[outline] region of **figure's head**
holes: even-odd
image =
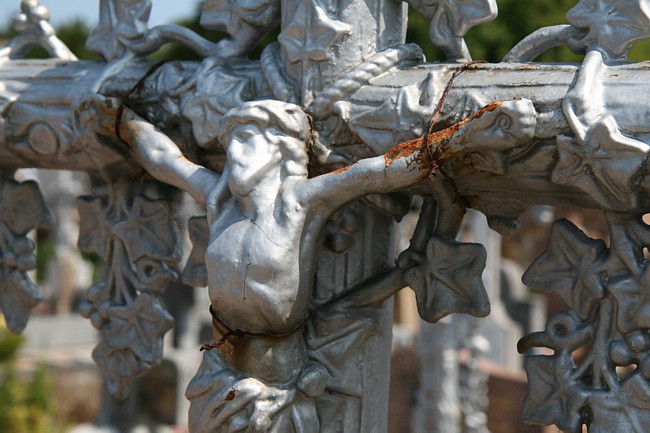
[[[255,161],[243,161],[250,172],[262,169],[270,169],[267,164],[279,165],[283,176],[306,176],[308,160],[307,151],[307,143],[310,136],[310,130],[308,118],[299,106],[274,100],[264,100],[247,102],[225,114],[220,121],[218,139],[226,148],[231,170],[241,157],[239,147],[244,140],[249,148],[248,152],[255,155]]]

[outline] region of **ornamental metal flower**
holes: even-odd
[[[577,39],[569,41],[573,48],[583,52],[590,49],[597,49],[603,53],[610,59],[625,58],[629,49],[634,42],[650,37],[650,0],[582,0],[566,13],[567,19],[578,32]]]

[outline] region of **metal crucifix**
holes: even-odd
[[[550,318],[546,331],[529,335],[520,342],[521,351],[544,345],[556,353],[527,357],[530,390],[522,413],[526,420],[572,432],[586,424],[590,432],[642,432],[650,409],[649,303],[644,291],[649,264],[642,254],[650,240],[641,217],[648,210],[647,163],[649,143],[648,67],[625,61],[631,43],[650,36],[650,4],[645,0],[581,0],[566,14],[570,24],[540,29],[523,40],[498,64],[473,62],[463,37],[471,27],[496,18],[495,0],[408,0],[429,21],[431,41],[447,55],[446,62],[426,63],[418,46],[404,43],[407,4],[396,0],[205,0],[200,25],[230,35],[215,43],[177,25],[148,26],[151,0],[100,0],[100,22],[87,39],[87,47],[103,56],[104,62],[79,62],[57,37],[44,8],[35,0],[22,0],[22,12],[15,22],[18,34],[0,53],[0,253],[0,307],[12,331],[21,332],[41,295],[26,273],[34,267],[32,242],[25,236],[32,228],[55,223],[35,184],[12,179],[17,168],[34,167],[84,171],[93,178],[93,195],[79,198],[80,249],[98,254],[105,260],[105,277],[90,288],[80,310],[102,334],[92,356],[104,372],[113,396],[125,398],[132,380],[162,360],[162,339],[173,321],[158,299],[183,255],[169,185],[188,193],[206,212],[187,223],[194,246],[182,276],[193,285],[207,285],[214,335],[203,348],[203,362],[188,388],[191,432],[385,432],[391,319],[387,299],[407,285],[415,292],[420,317],[432,323],[455,311],[481,317],[489,314],[489,301],[481,280],[486,254],[481,245],[454,241],[467,207],[484,212],[495,231],[513,230],[518,215],[532,204],[568,205],[603,209],[610,227],[610,244],[590,238],[566,220],[555,223],[549,248],[523,276],[527,284],[562,296],[570,310]],[[394,257],[394,222],[408,213],[414,196],[423,196],[419,221],[409,248]],[[201,62],[150,62],[145,57],[169,42],[182,44],[204,58]],[[532,63],[540,53],[558,44],[585,55],[582,66]],[[255,61],[246,57],[266,32],[280,26],[279,36]],[[21,60],[31,47],[45,48],[51,60]],[[576,366],[571,352],[591,343],[588,358]],[[618,367],[637,367],[628,376],[617,375]]]

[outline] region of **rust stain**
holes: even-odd
[[[390,166],[395,160],[406,157],[414,155],[416,152],[420,152],[424,151],[424,140],[422,137],[414,139],[399,144],[395,146],[390,149],[384,154],[385,164],[386,167]]]
[[[414,156],[414,162],[423,168],[430,168],[434,175],[440,162],[445,162],[449,159],[451,155],[446,155],[448,141],[464,126],[468,123],[483,116],[485,113],[492,112],[502,106],[503,101],[497,101],[488,104],[480,109],[474,114],[447,128],[439,131],[432,132],[426,138],[422,137],[399,143],[384,154],[385,163],[385,167],[389,167],[396,160],[406,157]]]
[[[354,164],[350,164],[348,165],[338,169],[331,172],[333,174],[337,174],[342,173],[346,171],[351,168]]]

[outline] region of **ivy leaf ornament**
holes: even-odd
[[[273,24],[277,17],[278,13],[278,1],[260,0],[206,0],[203,6],[200,21],[201,26],[209,30],[216,30],[225,32],[234,37],[240,29],[242,22],[246,22],[257,27],[267,27]]]
[[[147,364],[135,356],[132,350],[124,349],[116,349],[109,346],[105,340],[99,343],[92,352],[93,359],[103,372],[107,385],[109,393],[117,400],[124,400],[129,394],[132,381],[149,368]]]
[[[621,133],[611,116],[607,116],[591,126],[584,140],[576,140],[566,136],[559,136],[556,140],[559,158],[552,172],[551,180],[556,183],[575,186],[586,192],[600,204],[610,209],[623,211],[638,206],[638,194],[636,186],[646,161],[650,147]]]
[[[578,32],[577,37],[569,42],[572,49],[577,52],[583,52],[593,49],[597,49],[610,59],[623,59],[634,42],[650,37],[650,1],[646,0],[580,0],[577,5],[568,11],[566,15],[569,22]]]
[[[544,425],[554,424],[563,431],[570,432],[580,431],[581,419],[580,410],[584,405],[587,398],[587,393],[574,384],[570,376],[575,368],[573,361],[569,353],[564,352],[560,355],[554,356],[547,356],[539,355],[526,357],[525,368],[529,381],[527,394],[523,402],[521,416],[528,422]]]
[[[608,285],[608,289],[616,300],[618,305],[616,316],[617,329],[622,333],[626,334],[634,330],[650,328],[650,295],[647,291],[647,286],[641,285],[637,279],[627,275],[623,277],[619,276],[610,279]]]
[[[13,269],[6,273],[4,272],[0,273],[0,310],[4,316],[7,326],[12,333],[19,334],[25,329],[30,316],[31,310],[44,299],[38,288],[31,280],[26,273],[17,269]]]
[[[34,243],[25,236],[34,228],[51,226],[54,222],[54,216],[46,204],[37,183],[30,181],[20,183],[12,180],[8,180],[0,183],[0,206],[3,210],[0,214],[0,286],[0,310],[5,317],[7,325],[11,332],[18,334],[22,332],[26,326],[30,316],[31,309],[40,303],[43,298],[37,287],[28,276],[27,272],[36,268],[36,260],[34,256]]]
[[[2,206],[2,212],[0,212],[0,220],[6,224],[15,235],[22,236],[37,227],[51,227],[56,222],[53,214],[46,204],[37,183],[33,181],[26,181],[21,183],[14,181],[5,181],[0,186],[0,203]]]
[[[162,357],[162,341],[164,334],[172,328],[174,321],[170,314],[161,306],[159,301],[154,296],[144,293],[137,296],[133,303],[122,306],[113,306],[108,309],[109,323],[103,330],[107,340],[112,348],[130,350],[140,359],[149,364],[157,363]]]
[[[608,251],[605,244],[602,240],[595,240],[588,237],[572,223],[566,220],[558,220],[552,226],[548,250],[538,257],[524,274],[522,280],[526,285],[544,290],[548,293],[557,293],[582,320],[586,320],[590,317],[597,305],[597,301],[603,298],[605,294],[605,285],[602,274],[605,270]]]
[[[182,255],[180,244],[180,234],[169,209],[160,202],[148,199],[139,194],[134,200],[131,208],[126,211],[127,217],[113,224],[113,234],[121,239],[127,250],[130,261],[135,262],[144,257],[172,262],[178,262]]]
[[[331,59],[335,44],[351,33],[351,27],[343,22],[329,18],[322,8],[312,1],[302,1],[293,13],[292,18],[283,29],[278,39],[292,62],[304,61],[323,62]]]
[[[151,0],[100,0],[100,16],[98,25],[90,32],[86,42],[86,47],[89,51],[101,54],[108,62],[120,57],[127,51],[130,44],[145,37],[148,31],[148,22],[152,5]]]
[[[405,271],[405,279],[416,294],[418,312],[422,319],[431,322],[435,322],[452,313],[464,313],[479,317],[483,317],[489,314],[490,308],[489,300],[483,284],[481,276],[486,262],[486,252],[482,245],[478,244],[462,243],[436,236],[432,236],[428,242],[426,248],[426,257],[418,265]]]

